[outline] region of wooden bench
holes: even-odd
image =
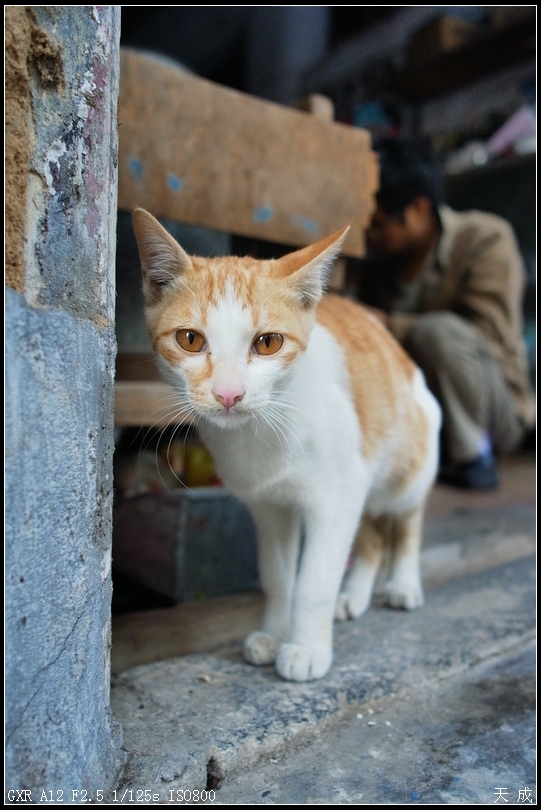
[[[139,205],[157,216],[237,235],[299,248],[352,223],[342,254],[360,258],[364,253],[364,233],[373,210],[378,168],[369,132],[332,121],[332,103],[317,95],[301,102],[296,109],[265,101],[194,76],[168,60],[129,49],[121,49],[119,116],[119,210],[130,212]],[[160,380],[151,360],[122,355],[118,357],[115,391],[115,425],[159,425],[159,403],[172,390]]]

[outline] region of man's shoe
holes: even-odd
[[[438,477],[439,481],[458,487],[466,489],[481,490],[493,490],[498,488],[499,484],[499,478],[496,463],[492,455],[486,456],[478,456],[478,457],[472,461],[464,463],[450,469],[442,470]]]

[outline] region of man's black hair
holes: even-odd
[[[400,214],[417,197],[424,196],[431,201],[434,214],[438,216],[438,207],[444,200],[444,177],[437,155],[427,142],[407,137],[385,137],[375,143],[374,148],[378,155],[380,167],[380,188],[377,194],[377,203],[388,214]]]

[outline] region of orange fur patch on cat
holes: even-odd
[[[397,486],[406,486],[410,474],[415,475],[426,452],[425,436],[427,431],[426,418],[421,406],[406,392],[406,388],[411,388],[416,368],[413,362],[384,326],[361,305],[335,295],[324,295],[316,310],[316,318],[336,339],[345,354],[353,397],[362,428],[363,450],[368,459],[372,457],[393,425],[399,420],[407,426],[407,441],[401,442],[396,449],[396,460],[394,478]]]

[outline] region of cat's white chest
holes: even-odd
[[[300,465],[295,463],[287,445],[287,437],[277,437],[260,430],[251,435],[214,437],[206,435],[203,429],[203,437],[214,458],[218,474],[228,489],[243,500],[271,500],[282,498],[285,490],[292,496],[292,486],[296,490],[301,479]]]
[[[247,501],[263,499],[279,502],[299,503],[325,487],[325,483],[334,473],[360,461],[360,429],[350,393],[343,355],[334,338],[323,327],[315,326],[307,350],[298,364],[288,387],[276,400],[275,411],[259,417],[256,413],[253,422],[238,429],[220,431],[202,425],[201,435],[214,457],[218,473],[226,486],[238,497]]]

